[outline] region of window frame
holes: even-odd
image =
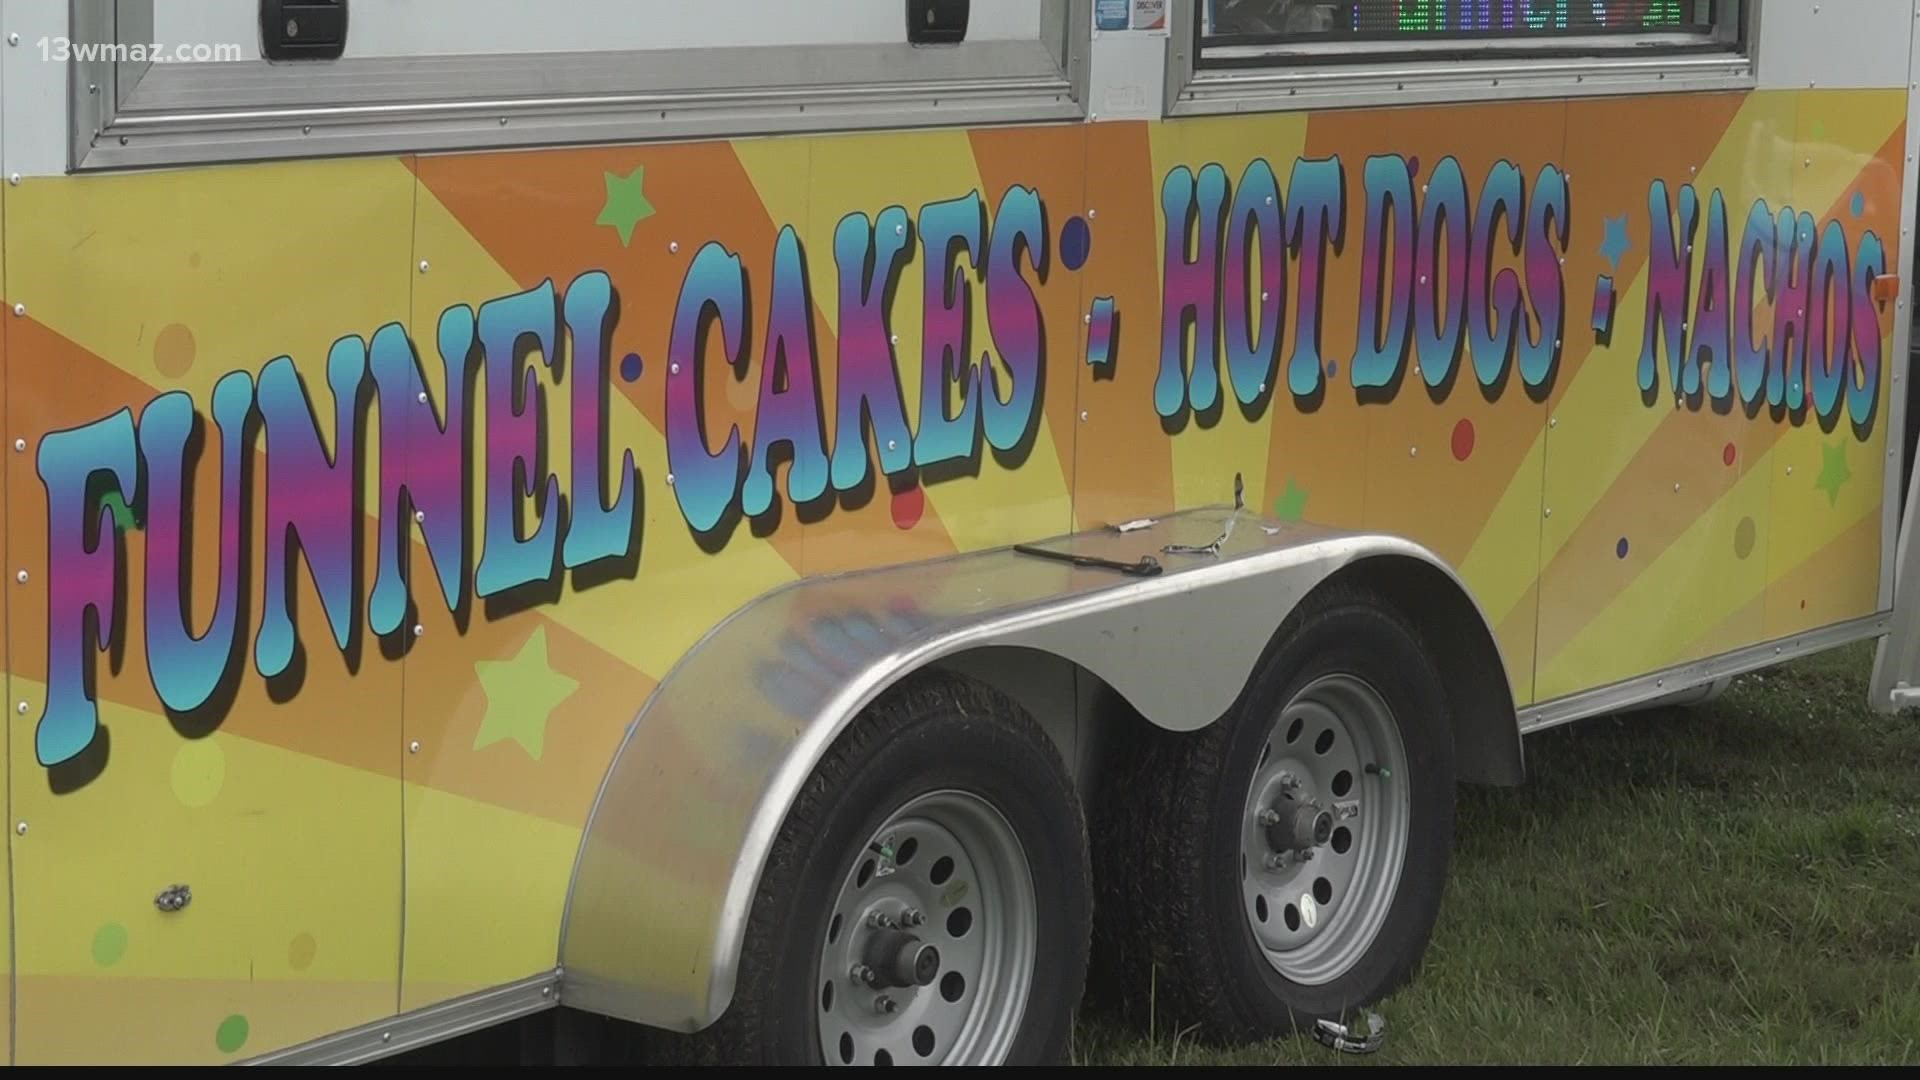
[[[69,61],[70,138],[68,167],[74,172],[256,160],[469,150],[1079,119],[1085,118],[1093,0],[1041,0],[1041,34],[1033,40],[968,42],[957,46],[870,45],[749,46],[683,50],[492,54],[480,65],[471,56],[373,57],[279,63],[263,60],[169,65],[90,59]],[[155,0],[71,0],[70,29],[74,43],[150,41]],[[908,57],[912,76],[900,74]]]
[[[1435,38],[1416,41],[1346,40],[1299,41],[1234,46],[1226,59],[1209,61],[1203,54],[1199,0],[1170,0],[1174,30],[1167,49],[1166,115],[1177,116],[1332,107],[1420,104],[1639,93],[1750,89],[1758,84],[1755,65],[1761,5],[1753,0],[1718,0],[1725,10],[1709,40],[1696,33],[1564,34],[1506,38]]]

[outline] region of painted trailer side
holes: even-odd
[[[1211,67],[1193,3],[1168,4],[1171,30],[1099,30],[1093,3],[975,4],[980,36],[958,51],[895,49],[897,15],[790,26],[766,8],[744,61],[669,13],[642,35],[617,4],[541,19],[504,0],[473,20],[427,4],[418,22],[362,3],[342,61],[260,61],[256,6],[0,3],[1,414],[4,424],[10,1061],[359,1060],[563,1004],[668,1030],[704,1029],[726,1016],[773,838],[829,749],[893,683],[921,671],[961,672],[1035,715],[1089,807],[1115,729],[1199,730],[1235,713],[1297,602],[1372,557],[1429,568],[1371,588],[1445,661],[1450,780],[1517,781],[1520,733],[1664,697],[1803,652],[1885,634],[1894,615],[1915,210],[1911,2],[1733,4],[1687,52]],[[230,64],[61,62],[39,42],[234,39],[257,51]],[[763,73],[751,92],[700,94],[618,80],[698,79],[728,63]],[[1044,542],[1159,568],[1151,580],[1013,549]]]

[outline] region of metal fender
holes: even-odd
[[[904,675],[943,657],[985,646],[1024,646],[1068,659],[1102,678],[1150,721],[1175,731],[1203,728],[1230,708],[1285,615],[1314,587],[1354,563],[1413,565],[1421,583],[1415,606],[1436,590],[1473,603],[1455,575],[1432,552],[1401,538],[1262,521],[1248,512],[1212,507],[1173,515],[1137,529],[1109,529],[873,571],[803,580],[760,597],[719,624],[678,662],[639,711],[611,765],[582,839],[561,937],[562,1000],[569,1006],[671,1030],[697,1031],[721,1016],[732,998],[746,923],[765,859],[798,792],[839,733],[876,697]],[[1517,762],[1519,732],[1502,676],[1503,709],[1486,709],[1510,733]],[[1482,615],[1473,610],[1494,666],[1499,658]]]

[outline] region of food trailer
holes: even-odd
[[[1919,10],[1909,0],[1361,0],[870,0],[532,3],[525,0],[0,0],[0,327],[6,699],[5,1056],[15,1063],[350,1063],[541,1022],[553,1057],[592,1056],[615,1025],[663,1059],[781,1064],[1007,1063],[1059,1058],[1089,982],[1220,1040],[1261,1039],[1347,1018],[1416,977],[1447,879],[1456,785],[1523,783],[1525,734],[1594,715],[1712,695],[1734,675],[1853,641],[1881,640],[1875,704],[1908,705],[1920,634],[1904,563]]]

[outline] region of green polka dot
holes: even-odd
[[[295,971],[305,971],[312,963],[317,953],[317,941],[311,933],[302,933],[293,938],[289,945],[288,956],[289,966]]]
[[[127,948],[129,935],[125,927],[117,923],[109,923],[101,926],[93,936],[91,947],[92,956],[96,964],[102,967],[111,967],[122,959]]]
[[[220,1023],[215,1036],[216,1045],[221,1052],[230,1054],[239,1050],[245,1043],[249,1034],[249,1023],[243,1015],[235,1014],[228,1017]]]
[[[210,738],[184,742],[174,755],[171,772],[172,789],[181,803],[189,807],[201,807],[210,803],[218,796],[224,781],[225,760],[224,752],[219,743]]]

